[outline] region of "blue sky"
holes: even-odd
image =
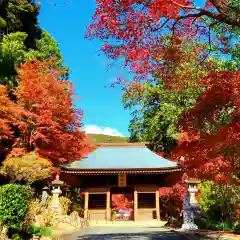
[[[124,109],[121,100],[122,93],[120,88],[103,88],[108,85],[117,77],[128,77],[127,71],[123,69],[119,65],[106,71],[106,64],[111,62],[103,55],[99,56],[97,51],[102,44],[98,41],[91,41],[83,37],[86,33],[86,28],[91,22],[91,18],[95,9],[95,0],[89,0],[85,1],[79,0],[73,0],[71,3],[66,0],[55,0],[58,5],[54,6],[47,0],[42,0],[42,5],[39,20],[40,26],[51,34],[59,44],[63,56],[65,60],[65,64],[70,67],[70,78],[74,84],[76,95],[82,100],[77,102],[77,106],[85,111],[83,123],[91,131],[109,133],[117,131],[126,136],[129,136],[128,127],[130,118],[130,112]]]

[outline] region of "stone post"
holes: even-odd
[[[197,201],[195,196],[198,191],[196,184],[200,182],[200,181],[192,179],[193,180],[188,180],[185,182],[189,185],[188,190],[184,195],[183,217],[183,222],[181,230],[186,231],[197,230],[198,228],[198,226],[194,223],[195,217],[194,213],[194,209],[197,205]]]

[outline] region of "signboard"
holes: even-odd
[[[126,187],[126,174],[119,174],[118,177],[118,186],[121,187]]]

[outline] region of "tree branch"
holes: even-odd
[[[166,25],[168,21],[170,21],[171,18],[167,18],[161,25],[160,27],[153,29],[151,30],[154,32],[155,32],[162,28]]]
[[[188,9],[198,11],[200,12],[195,14],[199,15],[197,14],[201,15],[197,17],[203,16],[207,16],[218,21],[220,21],[232,26],[239,27],[240,27],[240,21],[237,17],[237,19],[232,19],[228,18],[227,13],[227,7],[225,4],[221,3],[219,3],[219,0],[211,0],[209,1],[213,4],[220,14],[217,14],[202,8],[197,7],[193,6],[187,6],[174,2],[176,1],[171,0],[172,3],[177,6],[184,9]],[[192,14],[187,14],[186,17],[192,17]]]
[[[226,4],[218,0],[208,0],[212,3],[213,7],[214,5],[215,7],[221,15],[227,16],[227,8],[228,8]]]
[[[181,8],[189,9],[194,10],[201,11],[205,9],[203,9],[198,7],[190,6],[186,6],[178,3],[172,0],[171,1],[172,3],[177,6]]]
[[[194,17],[194,18],[198,18],[204,15],[200,12],[201,13],[190,14],[178,17],[174,23],[172,27],[173,33],[174,36],[176,26],[179,21],[183,19]],[[197,19],[193,20],[196,21],[196,20]]]

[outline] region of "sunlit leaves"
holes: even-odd
[[[49,160],[39,157],[36,153],[33,152],[26,154],[17,157],[9,155],[3,162],[3,164],[1,170],[1,174],[5,175],[6,176],[13,182],[17,182],[30,184],[36,181],[42,180],[47,178],[51,176],[53,169],[52,163]]]
[[[36,49],[27,48],[25,44],[26,39],[28,34],[21,32],[11,33],[3,36],[3,38],[0,42],[0,83],[3,84],[8,85],[9,88],[14,88],[17,84],[16,73],[16,69],[23,63],[27,60],[31,60],[32,61],[36,58],[42,61],[46,61],[54,58],[55,67],[67,74],[68,69],[62,66],[63,59],[61,55],[57,44],[55,40],[46,32],[42,30],[42,37],[36,43]]]
[[[34,150],[42,157],[50,160],[55,164],[66,162],[70,162],[77,159],[80,159],[92,149],[86,135],[78,129],[82,126],[81,120],[82,118],[82,111],[75,108],[72,102],[73,94],[72,84],[68,81],[58,80],[62,73],[57,71],[52,68],[54,65],[50,62],[43,63],[38,61],[32,63],[28,61],[18,70],[18,86],[14,93],[16,99],[14,102],[8,98],[6,87],[1,86],[0,91],[0,120],[2,124],[0,128],[1,137],[10,137],[14,138],[14,145],[21,149],[23,149],[27,152]],[[11,132],[13,126],[19,133],[17,137]]]
[[[71,82],[58,80],[61,74],[60,72],[54,71],[49,67],[49,63],[42,63],[37,61],[33,63],[27,62],[18,70],[18,87],[15,92],[18,101],[18,105],[22,108],[22,114],[17,124],[21,132],[20,144],[25,147],[28,151],[34,149],[41,156],[51,160],[55,163],[62,162],[70,162],[74,160],[79,159],[89,152],[91,148],[85,134],[78,129],[82,126],[81,120],[82,118],[82,111],[75,108],[72,102],[73,91]]]
[[[180,0],[182,1],[155,0],[151,1],[125,0],[112,0],[106,1],[98,0],[97,7],[94,15],[92,24],[88,27],[87,37],[102,39],[105,43],[101,49],[109,58],[114,59],[121,57],[125,58],[125,66],[129,66],[130,71],[135,74],[135,80],[146,80],[145,76],[156,72],[160,63],[159,52],[169,53],[165,46],[165,37],[174,45],[179,41],[189,42],[193,40],[197,40],[205,44],[205,47],[199,55],[201,58],[200,62],[204,61],[212,54],[225,54],[235,56],[231,49],[235,47],[239,39],[238,29],[240,25],[239,16],[239,5],[235,0],[229,1],[226,5],[224,1],[206,1],[205,5],[202,9],[195,1]],[[175,49],[174,53],[176,58],[177,51]]]
[[[2,138],[3,139],[11,139],[13,133],[11,128],[10,125],[13,122],[17,119],[18,113],[18,108],[16,104],[9,99],[7,89],[5,86],[0,85],[0,142]]]

